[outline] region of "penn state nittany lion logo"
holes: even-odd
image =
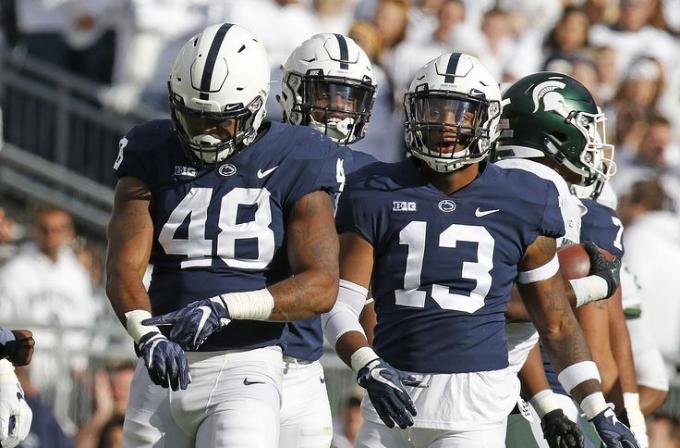
[[[557,91],[566,87],[566,84],[555,79],[550,79],[539,84],[532,90],[532,97],[534,105],[533,113],[537,112],[542,102],[545,112],[553,111],[566,118],[570,111],[562,94]]]

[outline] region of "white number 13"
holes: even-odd
[[[490,272],[493,267],[493,254],[495,242],[490,233],[483,227],[466,225],[452,224],[439,235],[439,247],[455,248],[458,242],[470,242],[477,243],[477,262],[463,262],[462,273],[462,278],[476,280],[476,285],[469,296],[460,294],[451,293],[449,287],[433,283],[431,293],[432,297],[442,309],[462,311],[468,313],[473,313],[484,306],[484,301],[490,289],[492,280]],[[424,308],[427,292],[418,290],[420,286],[425,250],[427,223],[423,221],[412,221],[399,233],[400,243],[408,246],[408,251],[404,284],[404,289],[395,291],[397,305]]]

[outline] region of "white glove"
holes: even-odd
[[[25,439],[30,430],[32,419],[32,412],[24,398],[24,393],[14,372],[14,368],[10,362],[6,360],[0,360],[0,443],[3,448],[11,448],[15,447]]]
[[[628,418],[629,426],[639,444],[640,448],[648,448],[649,444],[647,434],[645,418],[639,406],[639,394],[635,393],[623,393],[624,408]]]

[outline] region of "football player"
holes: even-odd
[[[604,141],[604,116],[585,87],[569,76],[553,72],[540,72],[521,79],[508,88],[504,94],[503,119],[505,128],[498,141],[497,158],[510,158],[499,163],[513,163],[516,157],[533,158],[554,170],[572,187],[572,193],[577,187],[592,190],[613,175],[615,168],[613,161],[613,147]],[[629,341],[619,297],[610,302],[599,302],[590,304],[576,303],[579,307],[576,312],[603,378],[603,387],[609,393],[618,376],[631,417],[632,428],[642,446],[646,446],[644,432],[644,419],[640,413]],[[572,420],[578,419],[578,412],[568,399],[553,395],[543,374],[541,358],[536,352],[523,367],[521,374],[524,390],[531,398],[531,403],[541,418],[545,435],[551,447],[554,441],[550,440],[565,423],[556,424],[555,414],[561,407]],[[619,257],[622,252],[606,238],[601,238],[601,227],[609,223],[616,224],[611,215],[603,221],[599,210],[591,204],[584,204],[578,241],[594,241]],[[550,368],[549,375],[553,388],[565,396],[569,395],[560,387],[556,372]],[[586,284],[586,295],[594,294],[593,290],[608,289],[606,285]],[[611,235],[616,238],[616,231]]]
[[[350,150],[347,146],[363,138],[366,132],[376,91],[376,83],[370,61],[364,51],[350,38],[339,34],[324,33],[316,35],[305,41],[293,51],[283,66],[282,93],[277,97],[283,109],[285,121],[293,125],[308,126],[326,135],[338,145],[338,153],[342,159],[345,173],[349,174],[363,166],[377,161],[371,156],[361,152]],[[284,366],[281,417],[281,432],[279,442],[281,448],[293,447],[326,448],[330,445],[332,437],[332,419],[322,367],[319,360],[323,352],[323,336],[320,318],[316,315],[312,318],[288,323],[283,342]]]
[[[264,105],[269,92],[269,66],[263,45],[249,32],[236,25],[227,23],[210,26],[186,42],[177,57],[168,84],[173,119],[152,121],[132,129],[122,141],[114,167],[119,178],[109,230],[107,293],[118,316],[135,341],[140,360],[134,378],[124,426],[123,446],[277,447],[278,443],[282,364],[281,342],[286,321],[308,318],[331,309],[338,292],[338,240],[334,223],[332,199],[344,180],[343,165],[332,140],[309,128],[265,121]],[[155,266],[147,294],[141,280],[149,261]]]
[[[407,147],[413,157],[396,164],[375,163],[352,175],[338,203],[337,222],[340,235],[340,289],[338,299],[347,309],[335,330],[336,348],[341,358],[357,372],[359,384],[366,388],[369,396],[364,402],[364,424],[358,437],[358,447],[443,447],[504,447],[506,418],[515,403],[519,387],[516,375],[509,369],[505,337],[505,310],[513,280],[518,279],[519,289],[555,363],[560,366],[562,382],[602,432],[616,432],[621,425],[609,419],[596,368],[564,292],[565,284],[557,263],[555,238],[565,234],[555,185],[522,169],[503,169],[485,161],[497,135],[502,103],[498,84],[475,57],[453,52],[432,60],[416,74],[405,97]],[[378,320],[373,348],[369,347],[357,318],[371,286]]]
[[[0,327],[0,445],[4,448],[13,448],[22,442],[29,433],[32,421],[32,412],[25,399],[25,395],[14,370],[14,366],[24,366],[29,364],[33,353],[34,340],[30,331],[26,330],[17,330],[11,331]]]

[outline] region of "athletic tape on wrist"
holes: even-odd
[[[602,278],[596,275],[593,275],[582,278],[569,280],[576,297],[576,307],[579,307],[597,300],[601,300],[607,297],[608,287],[607,282]]]
[[[584,398],[580,404],[580,407],[586,416],[587,420],[591,420],[597,415],[603,411],[608,408],[604,395],[600,392],[596,392],[591,394]]]
[[[269,290],[265,288],[260,290],[245,292],[223,294],[218,297],[225,302],[231,319],[240,320],[268,320],[271,316],[275,302],[273,297]]]
[[[157,326],[149,325],[142,325],[141,321],[152,317],[151,313],[145,310],[137,309],[125,313],[126,323],[126,329],[128,333],[133,339],[135,343],[139,343],[139,340],[145,335],[152,332],[161,332]]]
[[[539,392],[532,397],[529,401],[532,406],[535,410],[541,419],[542,417],[548,413],[561,407],[553,391],[549,389],[546,389]]]
[[[372,361],[379,358],[379,357],[372,348],[368,347],[362,347],[357,350],[351,355],[351,366],[354,371],[358,373],[358,371],[364,367]]]
[[[568,394],[578,385],[585,381],[594,380],[601,382],[601,378],[596,364],[592,361],[581,361],[567,367],[558,374],[558,380]]]
[[[531,270],[518,273],[517,282],[521,284],[527,284],[549,279],[555,275],[559,270],[559,261],[556,254],[550,261],[543,265]]]
[[[641,412],[639,398],[639,394],[637,393],[623,392],[623,403],[625,408],[629,414],[632,412],[637,412],[637,413]]]

